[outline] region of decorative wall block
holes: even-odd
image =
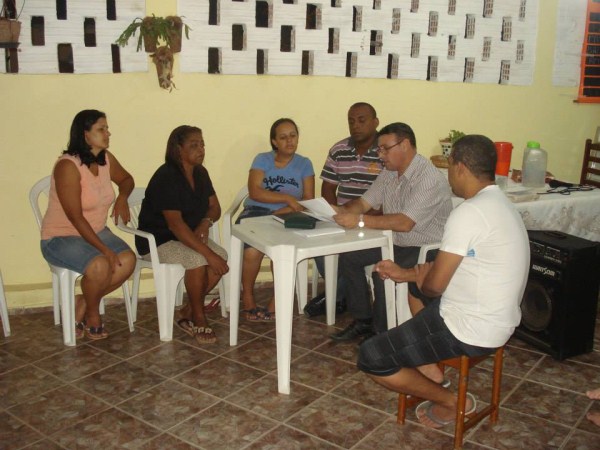
[[[233,74],[309,75],[408,79],[522,85],[531,84],[535,60],[539,0],[363,0],[178,0],[178,14],[185,17],[192,30],[189,41],[184,41],[180,67],[182,71]]]
[[[17,0],[17,11],[22,11],[19,19],[22,23],[20,41],[17,53],[18,73],[99,73],[147,71],[148,59],[146,53],[136,53],[134,45],[121,48],[114,46],[115,40],[132,20],[145,15],[145,0],[60,0],[56,1],[44,0]],[[6,72],[10,63],[9,59],[7,64],[0,65],[0,72]],[[1,50],[6,52],[6,57],[10,59],[11,53],[7,50]]]

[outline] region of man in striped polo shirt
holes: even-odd
[[[403,123],[393,123],[380,130],[378,138],[378,151],[385,168],[364,195],[338,208],[338,214],[333,217],[338,224],[347,228],[362,227],[393,230],[394,261],[403,268],[413,267],[416,263],[421,246],[441,241],[444,226],[452,208],[450,187],[444,175],[427,159],[417,153],[416,138],[411,127]],[[364,275],[364,267],[378,262],[381,258],[380,248],[340,254],[339,269],[346,282],[346,298],[349,310],[355,320],[343,331],[330,335],[333,340],[344,341],[365,337],[387,330],[386,304],[383,282],[377,275],[373,277],[375,302],[371,305],[368,283]],[[411,311],[415,312],[423,306],[418,299],[411,298]],[[383,208],[382,215],[364,215],[368,210]]]
[[[348,112],[348,124],[350,136],[334,144],[330,150],[320,176],[322,180],[321,196],[333,205],[342,205],[353,199],[360,198],[378,176],[383,167],[377,151],[377,129],[379,122],[376,112],[373,106],[367,103],[360,102],[352,105]],[[320,315],[325,313],[325,295],[322,293],[310,301],[305,308],[305,313],[312,317]],[[338,277],[337,312],[343,312],[344,282],[343,277]],[[324,275],[324,264],[323,257],[315,258],[320,275]]]

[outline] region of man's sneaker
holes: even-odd
[[[304,313],[309,317],[314,317],[326,314],[326,303],[325,294],[321,294],[316,297],[310,300],[304,308]]]
[[[339,332],[330,335],[330,338],[335,341],[350,341],[355,339],[359,337],[372,336],[374,333],[372,326],[372,321],[363,321],[355,320],[343,330]]]

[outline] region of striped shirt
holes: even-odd
[[[404,214],[416,223],[410,232],[393,232],[393,241],[396,246],[420,246],[441,241],[445,224],[452,209],[451,194],[449,185],[443,174],[428,160],[417,153],[403,174],[398,176],[397,171],[383,170],[380,175],[362,198],[374,208],[383,207],[383,214]]]
[[[363,156],[358,155],[354,146],[353,140],[349,137],[334,145],[329,151],[327,159],[321,173],[320,178],[325,181],[329,182],[338,186],[337,195],[338,205],[341,205],[353,199],[360,198],[371,185],[382,170],[383,166],[377,152],[377,139]]]

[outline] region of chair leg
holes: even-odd
[[[463,437],[465,428],[466,398],[468,387],[469,365],[469,358],[465,356],[461,356],[460,361],[459,378],[457,407],[455,427],[454,448],[458,449],[462,447]]]
[[[138,268],[134,271],[132,289],[131,302],[132,312],[132,321],[135,322],[137,321],[137,310],[139,290],[141,273],[141,269]]]
[[[76,346],[75,329],[75,308],[74,293],[76,277],[73,272],[66,270],[61,274],[59,282],[60,286],[61,315],[62,317],[63,337],[64,344],[68,346]]]
[[[161,273],[154,273],[156,290],[157,311],[159,324],[160,339],[163,341],[172,341],[174,311],[176,298],[182,290],[180,287],[183,282],[183,278],[185,271],[181,265],[165,265]]]
[[[134,330],[134,326],[132,313],[131,300],[131,296],[130,296],[128,280],[126,280],[122,286],[127,316],[129,329],[132,333]]]
[[[60,289],[59,291],[60,281],[58,275],[52,271],[52,289],[54,321],[54,325],[60,325],[61,321],[60,310],[61,307],[60,302]]]
[[[491,403],[492,405],[492,412],[490,415],[490,422],[493,424],[497,422],[499,414],[500,394],[502,374],[503,367],[504,347],[500,347],[496,352],[494,358],[494,366]]]
[[[0,317],[1,319],[5,337],[9,337],[11,333],[7,306],[5,294],[3,285],[3,281],[1,271],[0,274]]]
[[[398,403],[397,422],[398,424],[403,425],[405,422],[406,417],[407,401],[407,395],[402,393],[400,393],[398,399]]]
[[[227,303],[225,295],[225,283],[222,277],[219,281],[218,286],[219,297],[220,299],[221,314],[223,318],[228,318]]]

